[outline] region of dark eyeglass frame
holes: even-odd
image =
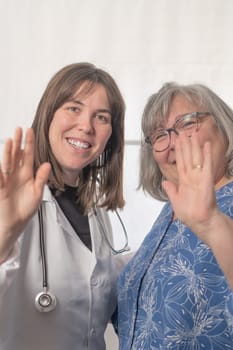
[[[199,127],[199,123],[198,123],[201,117],[209,116],[212,114],[209,112],[191,112],[193,113],[188,113],[181,115],[179,115],[177,120],[175,122],[171,128],[163,129],[154,131],[151,135],[145,137],[145,143],[146,143],[153,147],[153,149],[157,152],[162,152],[168,149],[170,145],[171,139],[171,132],[173,132],[177,135],[179,135],[179,133],[176,128],[179,123],[184,120],[188,117],[191,117],[189,116],[196,118],[196,129],[197,131]],[[168,135],[169,136],[169,140],[168,144],[164,149],[160,150],[156,150],[154,146],[155,142],[155,140],[153,143],[153,139],[156,134],[158,134],[159,133],[163,133]]]

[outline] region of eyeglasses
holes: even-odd
[[[185,133],[187,136],[191,136],[193,132],[198,130],[200,125],[200,118],[211,115],[209,112],[194,112],[179,116],[179,117],[171,128],[165,129],[155,130],[151,135],[146,137],[145,140],[146,143],[151,145],[156,152],[160,152],[164,151],[169,148],[171,140],[171,134],[172,130],[177,136],[181,133]]]

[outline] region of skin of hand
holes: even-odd
[[[214,177],[211,147],[211,143],[207,142],[201,147],[198,140],[198,135],[194,134],[191,138],[181,135],[176,139],[176,162],[178,174],[178,183],[173,183],[167,180],[163,181],[163,187],[167,194],[174,210],[174,217],[179,219],[186,225],[204,242],[211,248],[228,281],[229,284],[233,290],[233,220],[218,210],[216,201]],[[196,167],[196,165],[201,165],[201,167]]]
[[[6,260],[13,248],[14,244],[29,220],[34,214],[38,208],[41,201],[44,186],[47,182],[51,167],[49,163],[42,164],[37,171],[35,177],[33,172],[34,152],[34,134],[32,129],[27,129],[25,137],[25,143],[23,148],[21,148],[22,138],[22,130],[19,126],[15,131],[13,139],[7,139],[4,147],[0,172],[0,263]]]
[[[163,186],[172,204],[175,215],[178,218],[195,232],[201,232],[209,223],[212,217],[217,214],[218,211],[215,197],[214,178],[212,163],[212,157],[211,146],[209,142],[205,142],[202,148],[198,141],[198,135],[196,132],[191,138],[181,134],[176,140],[176,164],[178,175],[178,183],[174,183],[166,180],[163,182]],[[202,167],[195,167],[199,165]],[[199,237],[202,239],[205,237]]]

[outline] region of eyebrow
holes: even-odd
[[[175,125],[177,121],[181,119],[183,117],[187,115],[193,114],[195,112],[190,112],[188,113],[188,112],[186,113],[177,115],[175,118],[176,118],[174,121],[172,126],[171,127]],[[157,131],[161,131],[166,130],[171,128],[165,128],[167,127],[158,125],[155,130]]]
[[[78,105],[85,106],[85,104],[79,100],[76,99],[72,99],[69,101],[66,102],[72,102]],[[102,108],[103,109],[97,109],[97,112],[100,113],[107,113],[111,115],[112,115],[112,112],[110,110]]]

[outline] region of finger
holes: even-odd
[[[184,147],[180,136],[176,138],[175,148],[176,158],[176,163],[178,174],[180,174],[181,177],[184,172],[185,174],[186,168],[184,156]]]
[[[1,168],[1,173],[2,171],[3,176],[7,176],[11,173],[12,163],[12,159],[11,155],[12,151],[12,139],[8,138],[10,139],[7,139],[4,145],[3,152]]]
[[[213,170],[213,157],[211,143],[206,141],[203,147],[203,171],[205,171],[205,176],[209,179],[211,179],[212,183],[214,183]]]
[[[34,157],[34,133],[32,129],[30,128],[28,129],[27,129],[25,137],[25,144],[23,154],[23,156],[21,160],[22,164],[21,165],[29,169],[27,170],[33,171]]]
[[[190,164],[193,170],[194,169],[201,169],[203,165],[203,150],[200,144],[198,133],[195,132],[190,139],[192,151],[192,159]]]
[[[38,169],[36,173],[35,180],[35,187],[38,192],[42,194],[43,188],[46,183],[47,183],[48,179],[51,169],[51,165],[48,163],[43,163]]]
[[[0,188],[3,188],[4,186],[4,179],[2,171],[1,164],[0,165]]]
[[[12,149],[12,172],[18,166],[21,160],[22,154],[21,150],[22,134],[22,128],[18,127],[19,128],[16,128],[14,135]]]
[[[191,170],[193,166],[192,165],[193,151],[191,142],[191,138],[184,134],[183,134],[181,135],[180,136],[180,140],[182,149],[184,166],[186,171],[190,171],[190,168]]]
[[[171,203],[173,203],[173,199],[174,199],[177,192],[177,186],[173,183],[167,180],[163,180],[162,182],[162,186],[166,193]]]

